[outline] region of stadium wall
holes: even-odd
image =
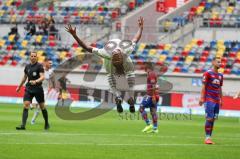
[[[201,88],[201,79],[202,75],[201,74],[197,74],[171,73],[165,73],[164,76],[160,77],[161,79],[169,81],[173,85],[172,92],[192,92],[196,93],[200,92]],[[105,71],[100,72],[97,76],[93,73],[89,73],[88,75],[92,76],[96,76],[96,79],[93,81],[88,81],[84,80],[84,71],[75,70],[74,71],[70,73],[67,77],[71,82],[72,85],[83,85],[91,88],[108,89],[110,89],[109,88]],[[0,85],[6,85],[14,86],[18,85],[23,75],[23,69],[25,68],[17,67],[1,67],[0,70]],[[232,95],[236,93],[236,92],[240,90],[240,85],[236,83],[239,81],[240,77],[239,77],[235,75],[226,75],[225,74],[224,79],[223,91],[225,95]],[[119,83],[122,89],[122,87],[127,90],[127,88],[124,83],[126,82],[124,78],[117,78],[117,82]],[[139,76],[137,77],[142,79],[144,84],[146,83],[146,75],[142,72],[137,72],[135,73]],[[144,90],[144,85],[140,85],[135,88],[139,90]],[[122,82],[123,85],[121,85]],[[90,78],[93,79],[95,78]]]
[[[204,115],[204,108],[199,106],[198,102],[201,95],[192,93],[167,93],[160,95],[160,99],[158,103],[159,108],[161,112],[176,113],[182,113]],[[109,101],[109,97],[113,99],[113,97],[108,95],[110,93],[106,90],[95,89],[77,88],[73,88],[69,87],[68,90],[70,94],[70,98],[74,101],[71,103],[71,107],[92,108],[96,107],[100,103],[99,98],[105,101]],[[18,95],[15,91],[17,86],[0,85],[0,90],[7,90],[0,92],[0,103],[15,103],[22,104],[22,100],[24,89],[22,89]],[[233,98],[229,96],[223,96],[223,105],[221,108],[220,115],[223,116],[240,117],[240,99],[233,100]],[[146,92],[140,91],[135,92],[136,104],[137,110]],[[56,106],[58,101],[56,96],[56,99],[48,97],[45,103],[49,106]],[[123,105],[125,110],[128,110],[128,106],[125,101]],[[123,97],[127,95],[122,92]],[[127,97],[123,99],[127,102]]]
[[[178,74],[166,74],[162,79],[169,81],[173,84],[173,89],[168,92],[162,93],[159,104],[164,107],[159,107],[165,112],[180,112],[184,111],[188,112],[190,111],[196,114],[204,114],[203,108],[198,106],[198,102],[200,97],[199,93],[201,88],[201,75]],[[94,103],[90,105],[93,107],[96,103],[93,96],[97,97],[96,99],[106,98],[108,93],[109,88],[107,82],[106,75],[103,71],[98,75],[95,81],[91,82],[87,82],[83,80],[83,74],[76,71],[71,73],[67,77],[71,82],[68,88],[71,98],[75,101],[73,106],[82,107],[88,107],[89,103],[83,103],[83,101],[90,101]],[[20,93],[16,93],[16,88],[20,81],[23,74],[23,68],[11,68],[13,67],[5,68],[4,67],[0,69],[0,102],[7,103],[22,103],[22,97],[24,92],[23,88]],[[240,116],[240,99],[235,100],[229,95],[233,95],[240,90],[240,85],[235,84],[239,79],[239,77],[233,76],[229,76],[225,78],[223,89],[225,95],[224,96],[223,100],[222,115],[227,116]],[[145,93],[144,85],[140,85],[135,93],[136,100],[138,105],[142,99],[142,97]],[[55,97],[50,99],[46,102],[50,105],[55,105],[57,100],[57,95],[50,94]],[[126,100],[127,95],[123,91],[122,93]],[[125,103],[125,108],[128,109],[127,105]],[[143,73],[141,78],[145,77]],[[125,82],[121,83],[124,84]]]

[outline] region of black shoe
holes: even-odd
[[[49,124],[45,124],[44,128],[45,130],[49,130],[50,129],[50,125]]]
[[[21,125],[17,127],[16,126],[16,130],[25,130],[27,129],[23,126]]]
[[[122,113],[123,112],[123,108],[121,104],[122,104],[122,99],[120,97],[116,97],[115,100],[117,107],[117,109],[118,113]]]
[[[135,113],[134,99],[133,98],[129,98],[128,102],[129,106],[129,110],[131,113]]]

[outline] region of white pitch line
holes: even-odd
[[[58,136],[108,136],[125,137],[139,137],[150,138],[148,137],[157,138],[179,138],[179,136],[161,136],[157,134],[146,134],[142,135],[124,134],[95,134],[77,133],[60,133],[44,132],[38,133],[40,132],[33,133],[35,132],[28,133],[30,132],[23,133],[25,132],[19,133],[9,132],[0,132],[0,138],[1,136],[16,135],[32,135],[36,136],[37,135]],[[215,137],[218,139],[229,140],[233,140],[240,139],[240,137]],[[188,136],[186,136],[182,135],[181,138],[189,138],[202,139],[205,137]]]
[[[42,143],[4,143],[0,145],[81,145],[98,146],[146,146],[144,147],[153,146],[160,146],[158,147],[165,146],[206,146],[208,145],[202,144],[163,144],[165,143],[161,144],[150,144],[136,143],[132,144],[116,143],[96,144],[98,143],[46,143],[40,142]],[[240,145],[220,145],[214,144],[216,145],[210,145],[208,146],[223,147],[240,147]]]

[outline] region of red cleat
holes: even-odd
[[[216,144],[209,138],[205,140],[205,144]]]

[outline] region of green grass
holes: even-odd
[[[46,159],[59,158],[57,159],[74,158],[78,159],[81,158],[88,159],[92,158],[135,159],[146,158],[157,159],[162,158],[166,159],[173,158],[183,159],[194,158],[200,158],[204,159],[209,158],[225,159],[236,158],[240,155],[240,123],[238,118],[220,118],[215,125],[213,138],[216,143],[215,145],[203,145],[204,135],[204,116],[193,116],[191,120],[159,120],[159,134],[144,134],[140,131],[145,127],[143,120],[124,120],[120,119],[116,112],[112,111],[99,117],[85,121],[65,121],[58,118],[55,114],[53,108],[49,108],[49,115],[51,127],[50,131],[46,132],[43,129],[43,120],[41,114],[34,125],[30,125],[30,120],[34,111],[30,111],[28,120],[27,131],[16,131],[15,127],[20,123],[21,119],[22,106],[4,104],[0,104],[0,159],[12,159],[41,158]]]

